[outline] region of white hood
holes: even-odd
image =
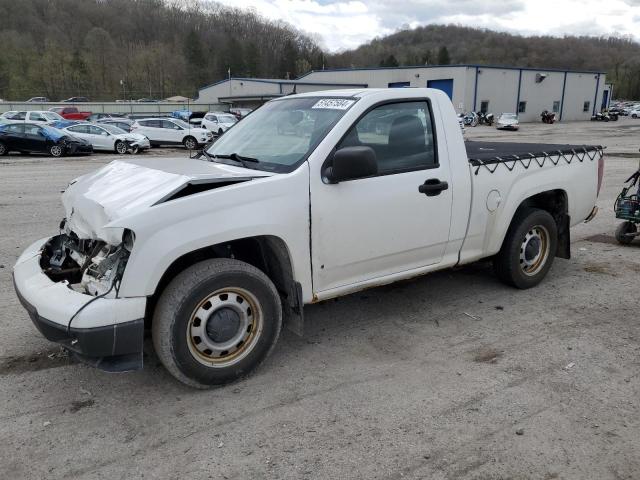
[[[180,158],[151,158],[131,161],[116,160],[96,171],[73,180],[62,196],[68,227],[82,239],[100,239],[110,244],[119,244],[123,229],[105,228],[109,224],[120,218],[140,212],[177,191],[187,184],[211,181],[244,180],[272,175],[271,173],[200,160]]]

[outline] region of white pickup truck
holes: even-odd
[[[570,258],[569,227],[592,217],[603,174],[602,147],[464,142],[451,101],[439,90],[417,88],[342,90],[293,95],[269,101],[193,159],[161,158],[118,160],[71,182],[62,197],[66,213],[58,235],[35,242],[19,258],[13,270],[16,293],[44,337],[64,345],[79,358],[105,370],[120,371],[141,368],[144,331],[150,329],[156,352],[165,367],[179,380],[196,388],[225,383],[248,374],[265,359],[278,340],[282,323],[301,335],[304,305],[492,256],[498,278],[517,288],[532,288],[544,278],[556,256]],[[295,124],[301,128],[279,128]]]

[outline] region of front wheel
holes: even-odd
[[[51,156],[56,157],[60,157],[63,155],[64,151],[63,147],[59,145],[54,145],[50,147],[49,152]]]
[[[115,144],[115,149],[116,153],[123,155],[127,153],[127,145],[125,142],[121,141],[117,141]]]
[[[525,289],[535,286],[541,282],[551,268],[557,248],[557,225],[552,215],[546,211],[528,207],[517,212],[509,228],[501,249],[494,259],[494,267],[496,274],[501,281],[516,288]]]
[[[202,388],[231,382],[247,375],[260,365],[275,346],[281,330],[282,314],[280,299],[274,285],[263,272],[249,264],[233,259],[214,259],[198,263],[181,272],[167,287],[160,298],[153,317],[152,334],[155,350],[164,367],[180,381],[193,387]]]
[[[222,128],[221,127],[218,131],[218,136],[221,136],[224,132]]]
[[[185,147],[189,150],[193,150],[197,148],[198,145],[196,139],[193,137],[189,136],[184,139],[183,143]]]
[[[4,143],[0,142],[0,156],[4,156],[8,154],[8,149]]]
[[[615,237],[618,242],[623,245],[629,245],[633,240],[637,231],[637,227],[634,223],[629,221],[626,221],[617,226],[615,233]]]

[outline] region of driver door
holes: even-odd
[[[312,180],[311,185],[313,283],[315,292],[349,288],[383,277],[439,263],[442,259],[448,241],[452,205],[451,180],[446,158],[439,158],[431,106],[427,100],[415,99],[379,105],[363,115],[337,145],[336,150],[352,146],[370,147],[377,155],[378,175],[345,181],[335,184]],[[420,192],[418,188],[426,182],[439,182],[443,189],[429,196]],[[440,156],[446,156],[446,148],[442,148]]]

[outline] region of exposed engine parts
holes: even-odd
[[[133,239],[132,233],[127,231],[126,240],[117,246],[111,246],[100,240],[79,239],[75,233],[67,230],[59,235],[53,237],[44,247],[40,262],[44,273],[52,280],[56,282],[66,281],[75,290],[94,296],[103,295],[115,286],[117,291],[119,282],[129,257]],[[64,222],[60,225],[64,228]]]

